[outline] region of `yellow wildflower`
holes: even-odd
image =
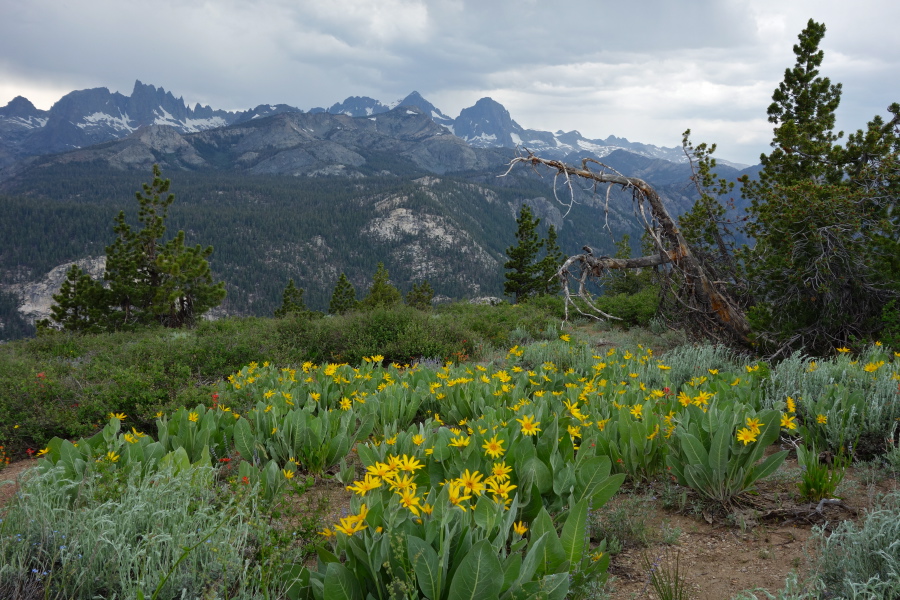
[[[495,459],[500,457],[504,454],[504,450],[502,446],[505,440],[498,440],[496,435],[491,438],[492,439],[486,441],[482,446],[485,450],[486,457],[487,456]]]
[[[796,422],[794,421],[795,417],[791,415],[783,414],[780,423],[781,427],[785,428],[789,430],[793,430],[797,428]]]
[[[481,495],[485,488],[485,483],[481,481],[484,476],[477,471],[470,472],[467,468],[462,475],[455,481],[469,493],[473,493],[477,495]]]
[[[754,435],[758,435],[761,430],[761,421],[757,418],[749,418],[749,416],[746,420],[746,424],[749,429]]]
[[[758,432],[754,432],[753,430],[746,428],[741,428],[737,433],[737,440],[741,442],[746,446],[748,443],[756,441]]]
[[[538,421],[534,421],[534,416],[526,415],[519,419],[515,420],[521,424],[521,430],[522,434],[528,436],[535,435],[541,429],[537,426],[541,423]]]
[[[452,447],[457,447],[462,448],[468,446],[471,438],[461,435],[458,437],[451,438],[451,439],[448,445]]]
[[[382,484],[382,480],[369,474],[366,474],[363,480],[354,482],[353,484],[346,487],[347,491],[351,491],[363,497],[369,491],[379,488]]]

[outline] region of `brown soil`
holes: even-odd
[[[30,467],[35,465],[36,461],[32,458],[11,463],[0,471],[0,509],[2,509],[15,495],[19,488],[19,478],[22,473]]]
[[[743,590],[764,589],[773,594],[784,586],[786,576],[795,570],[804,576],[811,569],[814,545],[810,543],[813,526],[823,525],[829,529],[840,521],[861,519],[880,496],[898,488],[898,481],[868,468],[849,468],[839,491],[843,505],[823,505],[821,515],[816,512],[817,505],[800,502],[795,491],[800,472],[795,460],[787,460],[777,474],[760,485],[757,494],[746,497],[742,505],[725,511],[706,506],[689,496],[685,509],[664,508],[661,502],[650,500],[646,518],[650,543],[644,547],[628,546],[612,559],[609,571],[612,591],[609,597],[615,600],[657,599],[649,580],[647,561],[672,568],[677,555],[692,600],[727,600]],[[674,530],[680,530],[677,540],[670,544],[662,542],[667,531],[671,543]],[[621,501],[621,494],[612,502]]]

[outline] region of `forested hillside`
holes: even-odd
[[[547,183],[526,174],[499,179],[496,173],[476,173],[438,178],[410,169],[405,176],[372,176],[353,179],[259,176],[214,172],[164,172],[171,180],[176,199],[169,212],[168,233],[185,230],[187,244],[212,244],[216,250],[209,259],[216,277],[225,281],[229,293],[222,307],[229,313],[268,315],[277,307],[289,277],[306,290],[307,303],[315,309],[325,309],[338,276],[344,270],[360,294],[369,286],[378,261],[384,261],[393,280],[405,292],[414,282],[429,279],[437,294],[455,298],[502,294],[504,250],[512,243],[517,209],[527,200],[544,219],[544,228],[553,222],[560,231],[560,244],[566,252],[588,243],[603,252],[613,252],[612,239],[602,229],[602,211],[595,205],[576,205],[565,221]],[[5,217],[0,223],[0,283],[11,284],[34,280],[60,264],[89,256],[100,256],[113,240],[112,219],[122,209],[133,222],[137,208],[133,195],[147,175],[136,171],[121,171],[100,165],[52,165],[14,183],[0,199],[0,210]],[[611,215],[617,232],[630,232],[625,203]]]

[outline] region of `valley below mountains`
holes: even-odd
[[[613,254],[615,240],[628,233],[637,251],[640,232],[628,194],[615,190],[607,207],[605,194],[577,188],[571,211],[557,201],[570,196],[551,176],[519,167],[504,177],[509,161],[525,147],[539,155],[576,163],[592,157],[627,175],[643,178],[656,188],[674,215],[689,209],[696,195],[682,149],[660,148],[611,137],[606,140],[586,140],[577,132],[539,132],[521,128],[501,105],[486,97],[453,120],[415,92],[392,107],[359,96],[325,109],[302,110],[285,105],[266,105],[240,113],[186,106],[169,92],[137,82],[131,98],[101,89],[72,92],[46,112],[20,97],[0,109],[0,290],[0,339],[20,336],[35,319],[45,317],[59,270],[76,261],[96,266],[113,239],[112,220],[121,209],[135,222],[134,192],[149,179],[152,165],[158,163],[177,197],[169,212],[168,235],[184,229],[187,243],[215,246],[209,262],[216,277],[226,282],[228,296],[217,314],[271,315],[289,278],[305,289],[309,307],[324,310],[339,275],[344,271],[362,297],[379,262],[384,262],[401,292],[426,278],[443,299],[501,295],[506,248],[514,243],[516,213],[526,202],[542,220],[542,235],[554,224],[564,253],[576,253],[586,243],[601,253]],[[722,174],[737,177],[744,171],[722,164]]]

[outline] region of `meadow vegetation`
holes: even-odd
[[[663,489],[684,511],[697,506],[725,521],[797,446],[805,470],[790,470],[798,502],[834,498],[844,469],[855,460],[896,467],[900,388],[900,353],[877,343],[838,349],[828,358],[792,357],[774,365],[710,345],[688,345],[675,333],[628,332],[582,323],[560,329],[559,303],[546,299],[523,305],[480,306],[459,303],[429,312],[402,306],[324,318],[228,319],[202,324],[193,330],[80,335],[58,332],[0,347],[4,388],[0,442],[11,457],[35,456],[17,497],[4,510],[0,527],[0,592],[13,598],[524,598],[603,597],[611,556],[647,544],[648,531],[632,517],[651,502],[640,490]],[[887,593],[897,587],[896,525],[900,502],[889,495],[865,518],[818,534],[821,562],[787,582],[780,598],[824,597],[824,590],[874,590]],[[652,579],[653,586],[687,598],[689,570],[669,560]],[[312,494],[329,486],[345,499],[342,512],[329,512]],[[681,531],[670,528],[665,538],[676,544]]]

